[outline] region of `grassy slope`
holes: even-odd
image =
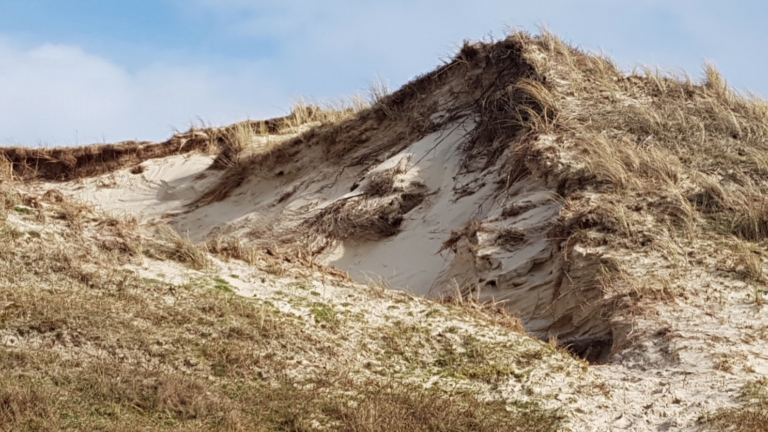
[[[272,302],[235,296],[226,282],[208,266],[209,274],[181,286],[142,277],[122,266],[139,263],[144,256],[171,257],[201,269],[214,260],[181,241],[161,243],[142,237],[134,221],[104,217],[81,205],[15,192],[19,184],[0,182],[0,399],[0,430],[314,430],[323,426],[336,430],[555,431],[564,419],[558,411],[542,408],[535,398],[513,401],[487,392],[500,383],[521,381],[524,368],[536,368],[544,358],[578,372],[578,364],[561,353],[510,330],[492,318],[460,311],[439,312],[446,335],[437,340],[423,318],[415,317],[409,324],[396,320],[397,309],[449,307],[404,298],[388,310],[386,323],[368,326],[364,317],[337,312],[340,306],[312,300],[314,293],[285,299],[303,313],[286,313]],[[468,324],[488,329],[515,343],[499,344],[475,336]],[[387,295],[357,292],[359,302],[381,302]],[[366,330],[360,341],[347,337],[362,326]],[[441,385],[423,386],[431,377],[441,377]]]

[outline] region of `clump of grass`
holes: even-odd
[[[464,293],[457,286],[454,295],[441,297],[439,301],[444,304],[457,306],[474,315],[489,319],[496,324],[518,333],[522,334],[526,334],[527,332],[520,318],[512,314],[503,302],[490,301],[488,302],[482,302],[472,297],[471,293]],[[427,317],[440,313],[435,308],[427,312]]]
[[[218,236],[206,242],[205,247],[208,252],[214,254],[227,258],[240,260],[252,265],[256,264],[259,260],[260,254],[257,249],[244,245],[240,239],[235,237],[228,237]]]
[[[226,128],[222,129],[212,133],[219,149],[219,152],[214,160],[212,167],[221,169],[234,168],[242,163],[240,156],[245,150],[254,145],[254,140],[256,135],[249,123],[238,123]]]
[[[351,118],[362,110],[368,108],[369,104],[362,97],[354,96],[349,98],[321,103],[314,103],[310,102],[305,99],[297,99],[293,104],[290,114],[284,119],[283,128],[290,131],[299,132],[302,126],[315,126],[327,124],[335,124]]]
[[[377,77],[368,85],[368,101],[370,105],[375,105],[383,100],[392,93],[389,82],[381,77]]]
[[[187,238],[184,238],[172,228],[166,225],[160,225],[157,229],[158,238],[164,243],[158,244],[154,244],[154,248],[147,250],[150,254],[159,252],[161,256],[187,264],[193,269],[198,270],[203,270],[210,267],[211,263],[204,247],[200,247],[196,245]]]
[[[754,290],[754,301],[757,306],[761,306],[764,304],[763,295],[765,294],[765,290],[761,289],[758,285],[753,288]]]
[[[760,283],[765,281],[765,274],[763,268],[763,261],[761,248],[739,239],[733,240],[734,246],[733,254],[735,261],[735,270],[743,272],[746,278],[754,282]]]
[[[768,425],[768,379],[764,378],[749,383],[743,388],[740,400],[740,405],[732,408],[723,408],[704,416],[700,421],[707,430],[718,432],[733,431],[753,432],[764,431],[767,423]]]
[[[404,219],[404,215],[418,205],[425,198],[423,193],[403,194],[397,198],[390,197],[367,199],[363,197],[354,197],[349,199],[337,201],[322,209],[302,222],[302,228],[306,229],[309,235],[318,235],[341,240],[351,238],[378,238],[389,237],[397,234]]]
[[[65,200],[60,202],[55,215],[54,218],[66,221],[69,228],[76,232],[82,232],[87,220],[93,215],[93,208],[80,202]]]
[[[734,212],[734,216],[731,221],[730,232],[744,239],[751,241],[759,241],[768,238],[768,200],[764,195],[764,190],[756,189],[751,198],[746,197],[734,205],[730,209]]]
[[[18,195],[10,191],[0,187],[0,217],[5,217],[8,211],[14,208],[20,203],[20,199]]]
[[[456,349],[451,345],[443,345],[441,353],[435,361],[435,366],[439,368],[443,375],[456,378],[478,380],[492,383],[512,377],[519,379],[525,376],[520,367],[528,365],[519,365],[498,357],[498,348],[484,342],[470,335],[464,335],[461,340],[461,344]],[[527,356],[542,358],[547,354],[542,350],[535,349],[520,357],[515,360],[522,360]]]
[[[13,164],[5,154],[0,157],[0,182],[8,182],[14,180],[15,175],[14,177]]]

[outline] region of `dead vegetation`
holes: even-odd
[[[581,52],[566,45],[556,37],[545,32],[526,47],[538,73],[547,76],[547,90],[535,96],[541,103],[554,107],[555,119],[539,132],[557,136],[555,148],[576,158],[576,164],[562,167],[558,186],[565,192],[574,185],[582,184],[615,199],[624,201],[626,208],[645,201],[647,210],[658,216],[673,210],[678,217],[707,231],[713,230],[732,234],[756,243],[766,237],[766,211],[765,196],[768,191],[762,162],[768,152],[768,104],[760,99],[735,93],[712,66],[707,66],[704,83],[696,84],[688,76],[676,77],[647,69],[624,74],[606,58]],[[669,196],[672,202],[658,198]]]
[[[20,147],[0,148],[0,157],[10,162],[14,175],[20,179],[29,180],[36,179],[52,181],[66,181],[109,173],[120,169],[137,165],[146,160],[197,151],[208,151],[210,143],[204,134],[192,132],[176,135],[164,143],[139,142],[133,141],[116,144],[108,144],[66,148],[40,148],[36,149]]]
[[[363,193],[336,202],[322,209],[302,223],[301,227],[306,231],[312,243],[315,236],[320,236],[335,240],[343,240],[348,238],[369,239],[379,239],[393,236],[399,232],[404,216],[420,204],[425,199],[425,192],[417,185],[413,187],[396,187],[394,178],[396,174],[392,172],[385,172],[371,177],[371,181],[365,186]]]
[[[181,235],[168,225],[160,225],[155,227],[156,233],[156,238],[160,241],[147,251],[156,256],[184,263],[188,265],[195,270],[206,270],[211,264],[206,252],[205,248],[199,247],[189,240]]]
[[[290,136],[299,132],[304,128],[329,123],[335,123],[352,116],[368,104],[363,98],[351,98],[337,103],[313,104],[303,101],[296,102],[290,114],[283,117],[257,121],[246,121],[223,127],[205,126],[201,128],[193,127],[186,132],[179,132],[163,143],[130,141],[114,144],[97,144],[79,147],[45,148],[8,147],[0,149],[0,179],[10,176],[26,180],[67,181],[107,174],[125,168],[132,167],[132,173],[139,174],[143,171],[140,164],[144,161],[197,151],[206,153],[216,152],[217,156],[212,167],[234,169],[238,162],[238,154],[252,145],[255,137],[272,137],[272,141],[259,151],[268,153],[270,147],[280,142],[280,135]]]
[[[238,238],[218,236],[205,243],[205,249],[209,252],[227,259],[237,259],[254,266],[259,260],[259,252],[254,248],[246,245]]]
[[[708,430],[720,432],[733,431],[756,432],[765,430],[765,425],[768,424],[768,380],[762,379],[748,383],[742,390],[740,405],[736,407],[724,408],[702,417],[699,422]]]
[[[439,299],[439,303],[458,306],[467,311],[477,316],[481,316],[486,319],[490,318],[496,324],[517,333],[525,334],[526,332],[521,319],[511,314],[502,302],[481,302],[469,295],[463,294],[458,289],[454,296],[444,296]]]

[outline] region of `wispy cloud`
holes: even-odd
[[[6,145],[20,143],[26,145],[67,145],[130,139],[161,139],[169,135],[174,128],[183,128],[197,119],[215,123],[223,123],[248,116],[262,117],[281,113],[279,106],[269,101],[281,101],[287,99],[280,82],[266,73],[267,65],[255,63],[235,63],[227,65],[180,66],[158,62],[130,72],[111,62],[72,46],[47,44],[29,49],[24,49],[8,41],[0,41],[0,117],[0,143]]]

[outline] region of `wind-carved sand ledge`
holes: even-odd
[[[145,228],[167,223],[181,237],[212,251],[236,248],[271,257],[295,268],[343,270],[357,283],[375,282],[422,297],[498,305],[520,319],[529,335],[566,349],[593,365],[581,380],[597,391],[563,402],[572,430],[715,430],[731,423],[752,431],[740,412],[766,419],[766,410],[741,405],[747,388],[754,399],[764,400],[758,388],[768,370],[763,301],[768,230],[768,108],[764,101],[735,94],[712,68],[701,84],[648,71],[626,75],[605,58],[575,50],[549,34],[533,37],[520,33],[491,44],[466,44],[454,60],[365,107],[325,110],[300,105],[286,118],[185,132],[164,143],[104,146],[48,150],[0,149],[15,176],[40,195],[53,190],[115,216],[137,215]],[[265,297],[261,285],[225,277],[243,295]],[[151,260],[135,268],[149,278],[158,264]],[[160,271],[188,281],[184,269]]]

